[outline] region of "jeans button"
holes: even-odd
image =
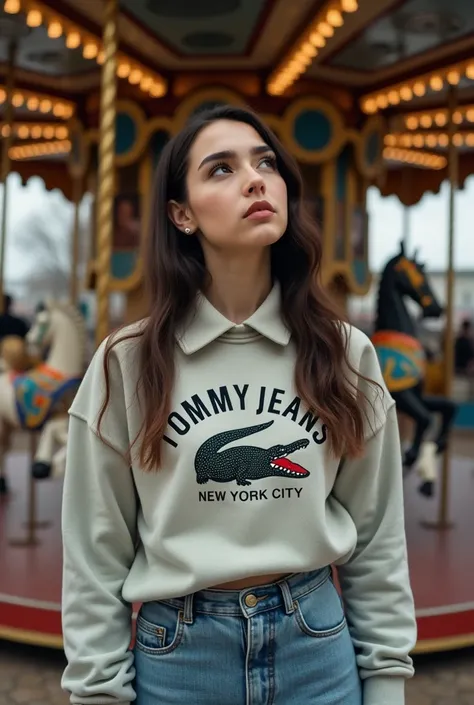
[[[253,594],[248,594],[245,598],[245,603],[247,607],[252,608],[256,606],[258,602],[257,597]]]

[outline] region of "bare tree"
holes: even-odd
[[[21,284],[22,293],[33,304],[47,297],[64,298],[69,294],[72,266],[73,210],[70,204],[66,204],[63,199],[47,198],[39,208],[27,215],[18,223],[12,236],[12,243],[17,253],[21,255],[24,272]],[[89,250],[90,213],[86,203],[80,212],[79,257],[78,267],[80,276],[84,276]]]

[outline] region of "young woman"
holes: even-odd
[[[250,111],[222,106],[198,116],[166,146],[158,167],[152,228],[146,260],[151,306],[150,317],[110,337],[98,350],[71,409],[63,514],[64,561],[63,626],[68,665],[62,681],[74,704],[87,705],[289,705],[403,705],[404,681],[414,673],[409,653],[415,642],[415,617],[407,570],[399,436],[394,405],[383,383],[374,348],[362,333],[341,322],[317,282],[322,256],[319,236],[304,208],[301,181],[296,165],[269,129]],[[140,603],[133,649],[130,605]],[[330,566],[337,566],[343,601],[334,585]]]

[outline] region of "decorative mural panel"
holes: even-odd
[[[146,28],[173,50],[182,55],[226,55],[245,54],[258,24],[267,4],[267,0],[159,0],[121,0],[120,5],[137,22]]]
[[[329,62],[333,66],[368,72],[374,72],[415,56],[468,36],[474,32],[474,15],[472,11],[472,0],[410,0],[402,5],[395,3],[394,9],[384,14],[373,23],[369,25]]]

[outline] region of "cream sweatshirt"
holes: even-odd
[[[138,370],[137,339],[118,344],[111,358],[111,401],[103,420],[105,443],[97,436],[97,419],[104,395],[103,344],[96,353],[71,408],[62,520],[64,552],[63,599],[63,629],[67,664],[62,683],[76,705],[129,705],[135,699],[133,654],[130,650],[132,604],[181,596],[218,584],[260,574],[305,572],[333,564],[337,565],[347,619],[364,688],[364,705],[403,705],[404,681],[414,673],[409,654],[416,641],[416,623],[408,573],[404,521],[400,444],[394,403],[385,387],[383,394],[361,380],[357,382],[373,402],[366,427],[365,457],[353,460],[332,457],[328,451],[327,431],[321,420],[310,413],[294,388],[295,347],[280,315],[280,290],[276,284],[265,302],[244,324],[236,325],[218,312],[204,296],[199,296],[196,311],[178,337],[176,349],[176,381],[163,450],[163,465],[158,473],[144,473],[134,452],[130,466],[124,458],[128,447],[140,429],[141,417],[136,392]],[[350,360],[356,369],[384,386],[376,354],[367,336],[348,326]]]

